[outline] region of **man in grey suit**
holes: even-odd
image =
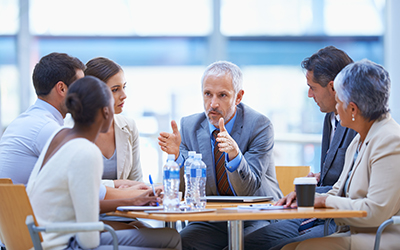
[[[277,183],[273,158],[273,130],[272,125],[268,118],[245,105],[241,103],[244,92],[242,88],[242,73],[238,66],[228,62],[222,61],[211,64],[205,71],[202,78],[202,90],[205,112],[182,118],[180,133],[175,122],[171,122],[173,133],[160,132],[159,143],[161,149],[169,154],[174,154],[177,163],[182,167],[189,151],[202,152],[203,160],[207,166],[207,172],[206,195],[234,195],[243,196],[266,195],[273,196],[275,200],[279,199],[282,195]],[[192,222],[181,231],[183,249],[221,249],[227,246],[228,242],[227,229],[227,223]],[[245,234],[269,223],[268,221],[250,221],[244,223],[244,230]],[[183,168],[181,168],[181,176],[183,176]]]
[[[343,51],[332,46],[328,46],[320,50],[311,56],[303,60],[301,64],[306,71],[307,86],[309,86],[308,97],[313,98],[319,107],[321,112],[326,113],[323,126],[323,132],[321,158],[321,171],[318,173],[311,173],[307,176],[312,176],[316,177],[318,181],[318,185],[316,189],[317,193],[324,193],[330,190],[339,177],[343,169],[345,153],[350,143],[357,133],[353,130],[341,126],[336,108],[335,91],[333,85],[333,81],[338,73],[347,65],[354,61]],[[301,219],[283,220],[259,229],[250,234],[245,237],[245,249],[280,249],[285,245],[290,243],[312,238],[320,237],[324,237],[324,220],[312,219],[307,220]],[[333,220],[329,226],[329,234],[333,233],[336,227]]]

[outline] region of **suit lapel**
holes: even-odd
[[[329,148],[329,152],[327,153],[323,169],[323,172],[321,178],[323,180],[326,174],[330,168],[333,160],[343,139],[344,139],[344,135],[346,130],[347,129],[338,124],[336,130],[332,139],[332,142]]]
[[[236,114],[237,112],[235,123],[230,134],[233,139],[235,140],[239,147],[242,145],[241,141],[240,141],[243,128],[243,123],[244,125],[243,118],[244,120],[243,114],[243,110],[241,105],[239,104],[237,107]],[[241,150],[243,150],[242,148]]]
[[[348,191],[350,188],[351,184],[354,174],[360,163],[367,148],[370,141],[384,124],[388,122],[391,118],[390,114],[387,114],[387,117],[382,120],[375,121],[371,127],[364,141],[360,151],[358,154],[357,159],[355,160],[351,175],[349,178]]]
[[[126,128],[127,124],[126,123],[115,118],[114,119],[114,123],[115,139],[118,144],[116,148],[117,164],[117,175],[119,179],[125,179],[129,176],[123,170],[126,163],[125,163],[127,156],[126,158],[127,152],[127,148],[129,148],[129,133],[127,129]],[[123,173],[127,176],[122,176],[122,171]]]
[[[351,183],[355,172],[359,165],[368,145],[368,142],[365,140],[363,143],[363,144],[360,151],[357,156],[357,157],[354,162],[354,164],[351,170],[352,171],[350,176],[347,178],[349,178],[347,190],[348,192],[350,189]],[[357,142],[356,148],[358,148],[358,144]],[[348,194],[344,194],[345,198],[347,195]],[[353,157],[354,155],[356,151],[354,151]],[[343,189],[344,191],[344,187],[343,185]]]
[[[331,126],[330,121],[331,113],[329,113],[325,115],[323,127],[323,135],[321,149],[321,165],[320,163],[322,176],[323,178],[324,173],[323,169],[325,168],[323,167],[326,159],[327,151],[329,147],[330,142]]]

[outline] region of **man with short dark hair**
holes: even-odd
[[[321,169],[319,173],[311,173],[307,176],[313,176],[317,178],[318,182],[316,189],[317,192],[324,193],[330,190],[339,177],[343,168],[346,149],[357,133],[353,130],[340,125],[340,118],[336,109],[335,91],[333,82],[337,74],[347,65],[353,63],[353,60],[343,51],[332,46],[328,46],[318,51],[310,57],[304,59],[301,65],[306,71],[307,86],[309,86],[308,97],[313,98],[319,107],[321,112],[326,113],[323,126],[323,130],[321,158]],[[307,220],[301,219],[283,220],[266,226],[255,231],[245,237],[245,248],[254,250],[257,249],[281,249],[284,245],[302,240],[324,236],[324,220],[312,218]],[[329,228],[329,234],[333,233],[336,227],[334,221],[331,221]]]
[[[85,66],[80,60],[63,53],[52,53],[43,57],[36,65],[33,72],[33,84],[38,98],[36,102],[9,124],[0,141],[0,178],[11,178],[14,184],[22,183],[26,185],[28,181],[30,174],[45,144],[52,134],[62,126],[67,112],[64,101],[69,85],[78,79],[83,77]]]
[[[319,107],[321,112],[326,113],[323,126],[323,134],[321,152],[321,168],[319,173],[310,173],[309,176],[313,176],[317,178],[318,183],[316,191],[322,193],[329,191],[339,178],[343,168],[345,152],[349,144],[357,133],[354,130],[341,126],[339,122],[340,118],[336,109],[335,91],[333,85],[333,81],[337,74],[347,65],[354,61],[344,52],[331,45],[320,50],[308,58],[304,59],[301,65],[306,71],[307,85],[309,86],[308,97],[313,98]]]

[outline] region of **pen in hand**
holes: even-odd
[[[154,185],[150,174],[149,177],[149,181],[151,185],[153,192],[154,196],[156,196]],[[159,206],[159,204],[160,203],[156,202],[156,205]]]

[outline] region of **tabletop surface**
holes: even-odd
[[[141,218],[159,220],[168,222],[172,222],[181,220],[198,221],[222,221],[245,220],[258,220],[281,219],[310,218],[337,218],[360,217],[367,217],[367,211],[342,210],[326,208],[317,208],[313,210],[315,211],[300,212],[296,209],[263,210],[252,210],[224,209],[224,207],[213,207],[211,204],[206,207],[209,209],[216,209],[212,212],[192,213],[151,213],[140,211],[117,211],[113,213],[108,213],[111,215],[115,215],[125,217]],[[231,208],[237,205],[227,206]]]

